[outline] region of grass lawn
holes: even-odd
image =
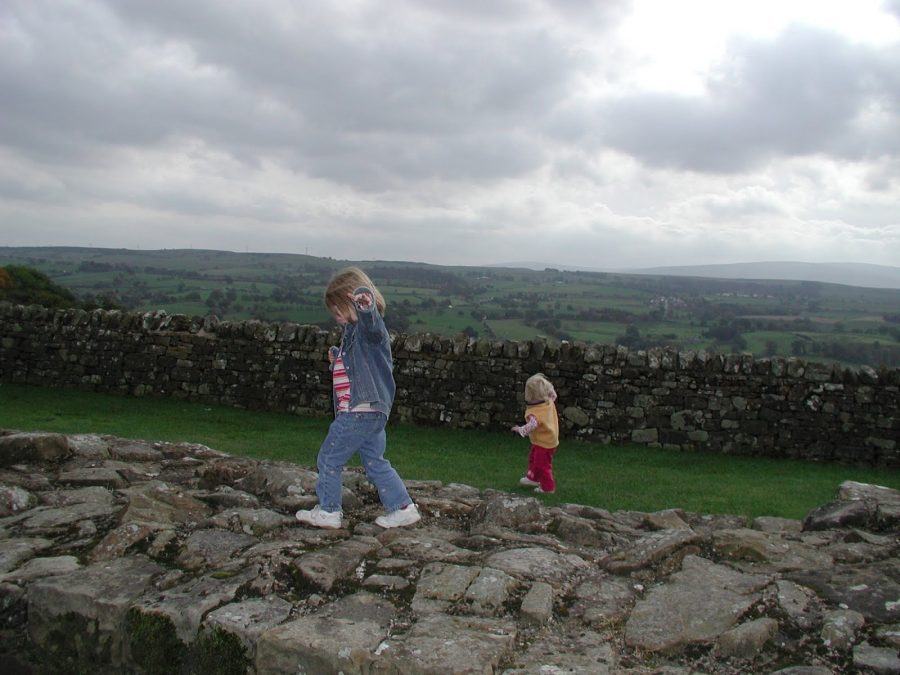
[[[701,513],[736,514],[750,518],[762,515],[801,518],[812,509],[829,501],[840,483],[846,480],[880,484],[900,490],[900,471],[799,461],[727,456],[709,453],[683,453],[636,446],[601,445],[564,439],[553,463],[558,485],[557,494],[542,497],[548,504],[577,503],[615,510],[655,511],[674,507]],[[139,398],[21,385],[0,384],[0,428],[67,433],[104,433],[128,438],[201,443],[231,454],[286,461],[314,467],[318,447],[326,433],[330,419],[301,417],[283,413],[251,411],[171,399]],[[393,423],[388,427],[388,456],[405,479],[438,480],[531,494],[517,483],[526,466],[528,443],[514,434],[416,426]]]

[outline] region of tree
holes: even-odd
[[[45,274],[37,270],[24,266],[10,265],[4,268],[0,268],[1,275],[0,280],[0,300],[6,300],[16,304],[36,304],[55,309],[64,308],[80,307],[81,304],[72,292],[49,279]]]

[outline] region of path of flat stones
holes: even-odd
[[[900,493],[883,487],[847,482],[837,488],[835,499],[800,520],[701,515],[674,509],[655,513],[615,512],[572,504],[549,508],[531,496],[430,481],[406,482],[424,517],[415,527],[384,531],[371,523],[381,510],[372,488],[358,470],[345,471],[345,529],[329,531],[300,527],[292,513],[315,503],[315,471],[296,465],[235,457],[198,445],[145,442],[104,436],[0,432],[0,670],[6,672],[418,673],[593,674],[614,673],[900,673],[900,565],[898,561]]]

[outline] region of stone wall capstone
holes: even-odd
[[[759,359],[747,354],[722,354],[664,349],[635,351],[619,346],[575,342],[558,344],[538,339],[520,342],[417,334],[392,336],[397,392],[392,419],[428,425],[503,430],[522,420],[524,379],[536,372],[544,372],[556,385],[563,437],[610,443],[628,442],[677,450],[708,450],[731,454],[799,458],[892,467],[900,465],[900,370],[863,367],[857,370],[791,358]],[[328,415],[331,411],[330,377],[326,356],[328,346],[338,342],[339,333],[314,326],[254,321],[221,321],[213,317],[107,311],[58,310],[0,302],[0,382],[62,387],[139,396],[173,397],[250,409],[264,409],[310,415]]]

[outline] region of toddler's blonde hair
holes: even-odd
[[[527,379],[525,385],[525,397],[526,401],[546,400],[554,388],[552,384],[543,373],[537,373]]]
[[[379,314],[384,316],[386,305],[383,297],[366,273],[356,267],[351,267],[342,268],[334,274],[328,284],[324,293],[324,302],[326,307],[330,312],[336,309],[345,310],[353,305],[348,296],[353,293],[357,288],[366,287],[372,291]]]

